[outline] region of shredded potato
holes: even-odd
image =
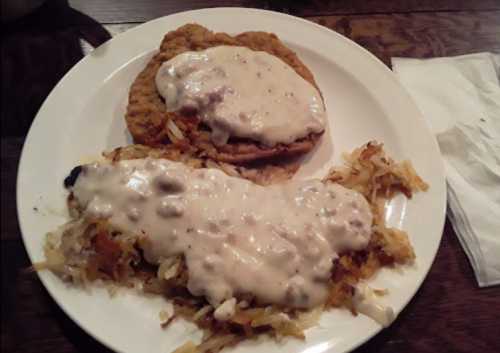
[[[409,161],[405,161],[398,163],[386,155],[381,144],[371,141],[365,145],[356,149],[351,154],[344,154],[345,166],[338,168],[333,168],[324,180],[341,184],[346,187],[362,193],[369,202],[376,217],[376,224],[383,224],[383,214],[385,202],[390,199],[398,193],[402,193],[410,199],[415,191],[426,191],[429,187],[418,175]]]
[[[203,307],[194,314],[192,318],[192,321],[195,322],[201,319],[207,314],[211,311],[213,311],[213,307],[211,305],[207,305]]]
[[[75,219],[48,236],[45,247],[46,262],[35,264],[36,271],[48,269],[59,275],[62,279],[80,285],[99,280],[130,287],[137,280],[141,281],[143,290],[149,293],[162,294],[174,302],[174,313],[167,318],[163,317],[161,326],[166,326],[173,320],[180,317],[195,323],[204,331],[204,336],[199,346],[189,341],[176,349],[173,353],[213,353],[244,340],[266,334],[278,339],[288,335],[304,340],[304,331],[317,324],[322,312],[333,307],[344,307],[356,314],[353,302],[355,286],[361,280],[369,278],[380,268],[412,263],[415,255],[406,233],[401,230],[386,227],[384,220],[384,204],[399,192],[411,198],[414,192],[427,190],[428,186],[416,173],[409,161],[397,163],[385,155],[381,144],[371,142],[345,155],[346,165],[332,169],[323,182],[334,182],[358,191],[368,200],[374,215],[373,233],[367,249],[342,253],[334,262],[331,278],[328,298],[324,305],[308,311],[259,305],[252,297],[239,297],[234,315],[224,322],[216,320],[213,315],[215,309],[202,297],[194,297],[187,290],[187,269],[184,259],[180,256],[166,259],[157,267],[147,264],[136,248],[140,248],[141,238],[115,230],[107,222],[81,218],[79,211],[73,214]],[[183,160],[178,150],[154,150],[136,145],[134,149],[118,149],[105,155],[114,162],[123,159],[151,157]],[[184,160],[189,164],[197,167],[201,166],[198,160]],[[74,207],[69,196],[68,207]],[[379,290],[380,296],[386,292]]]
[[[206,353],[211,352],[215,353],[221,350],[226,347],[232,346],[236,344],[243,339],[242,337],[235,334],[231,334],[219,335],[215,334],[206,340],[201,343],[197,348],[197,352],[202,352]]]
[[[187,342],[173,351],[172,353],[197,353],[201,352],[197,349],[197,346],[191,341],[189,341]]]

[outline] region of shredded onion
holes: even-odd
[[[177,139],[184,139],[184,136],[182,132],[178,127],[173,121],[172,119],[168,119],[166,124],[167,126],[167,127]]]
[[[322,306],[318,306],[308,311],[299,314],[297,319],[295,320],[298,326],[303,330],[305,330],[314,326],[317,325],[323,311],[324,311],[324,307]]]

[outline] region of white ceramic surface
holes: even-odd
[[[81,60],[59,83],[44,103],[32,125],[24,147],[19,168],[17,194],[19,220],[26,248],[32,261],[43,260],[42,246],[45,233],[54,229],[66,220],[65,197],[62,181],[72,167],[89,157],[98,155],[102,150],[131,143],[123,118],[130,84],[158,46],[165,33],[189,22],[197,22],[211,29],[234,34],[250,30],[262,30],[276,33],[311,69],[324,96],[329,116],[329,128],[318,148],[307,158],[297,177],[323,176],[332,165],[339,162],[341,154],[372,139],[382,141],[391,155],[398,159],[410,158],[419,173],[431,186],[430,192],[416,195],[410,202],[399,196],[388,208],[387,218],[390,224],[408,231],[417,256],[416,264],[401,271],[382,270],[373,280],[375,286],[389,288],[390,294],[381,300],[399,313],[414,295],[431,266],[440,242],[445,214],[445,181],[438,148],[417,109],[389,69],[368,52],[343,36],[310,22],[286,15],[266,11],[232,8],[191,11],[160,18],[144,24],[117,36]],[[123,290],[121,295],[111,299],[103,289],[94,289],[90,292],[68,287],[50,273],[42,272],[40,278],[54,299],[73,320],[102,343],[119,352],[168,352],[188,339],[200,339],[200,333],[191,324],[176,322],[166,330],[160,329],[158,312],[168,305],[162,298],[146,298]],[[305,341],[287,339],[278,344],[268,339],[243,343],[229,352],[303,352],[312,353],[348,351],[361,344],[381,329],[377,323],[362,315],[355,317],[344,310],[334,310],[322,316],[319,326],[309,329]]]

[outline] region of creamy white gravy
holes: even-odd
[[[158,264],[175,255],[184,255],[189,274],[188,289],[195,296],[205,296],[214,307],[238,294],[253,294],[263,303],[272,303],[301,308],[313,307],[323,302],[328,294],[327,283],[335,259],[340,251],[351,249],[358,250],[366,247],[371,235],[372,215],[368,204],[361,194],[332,183],[325,184],[318,180],[298,181],[264,187],[239,178],[231,177],[216,169],[193,169],[179,163],[166,160],[138,159],[109,164],[92,164],[84,166],[72,190],[74,195],[87,216],[108,219],[113,225],[126,231],[144,235],[146,239],[142,245],[146,259],[151,263]]]
[[[277,57],[261,51],[254,51],[244,47],[226,46],[218,46],[203,51],[182,53],[163,63],[156,75],[157,90],[164,99],[168,111],[180,111],[185,113],[198,115],[212,130],[212,141],[219,146],[225,144],[230,136],[249,138],[273,147],[277,143],[289,144],[312,133],[321,133],[325,127],[326,114],[321,96],[317,89],[299,75],[288,65]]]

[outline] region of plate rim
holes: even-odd
[[[446,189],[446,182],[443,161],[440,156],[438,144],[423,116],[405,88],[401,85],[393,71],[368,50],[352,40],[329,28],[303,18],[269,10],[239,7],[214,7],[180,12],[164,16],[142,23],[115,36],[95,49],[98,50],[110,45],[144,26],[152,26],[171,17],[180,16],[186,16],[192,14],[201,15],[219,12],[235,12],[243,16],[245,12],[255,14],[264,13],[268,15],[282,17],[291,21],[295,21],[310,27],[316,31],[321,31],[330,35],[334,35],[337,39],[352,47],[373,63],[377,65],[383,74],[400,88],[401,94],[405,97],[407,106],[412,106],[415,114],[413,118],[419,119],[423,131],[431,138],[432,148],[437,154],[438,170],[434,171],[440,182],[439,190],[444,190],[440,198],[439,213],[440,221],[439,238],[428,265],[421,278],[417,281],[413,293],[404,300],[401,311],[405,309],[417,293],[435,261],[437,253],[441,245],[445,223],[447,198]],[[80,60],[62,77],[43,102],[32,122],[24,142],[19,161],[16,182],[16,207],[19,226],[24,247],[32,264],[35,257],[27,244],[26,225],[22,217],[21,200],[23,171],[30,166],[26,166],[33,136],[36,132],[37,125],[41,124],[44,114],[44,109],[57,93],[71,77],[83,65],[93,58],[88,54]],[[37,272],[38,277],[49,294],[63,312],[86,333],[105,346],[117,352],[123,352],[111,342],[106,341],[106,337],[100,336],[82,322],[68,310],[65,303],[57,297],[57,292],[48,283],[47,279],[41,273]],[[366,335],[348,348],[347,352],[355,349],[371,339],[381,331],[383,327],[379,327],[370,334]],[[329,352],[335,348],[331,347],[324,352]]]

